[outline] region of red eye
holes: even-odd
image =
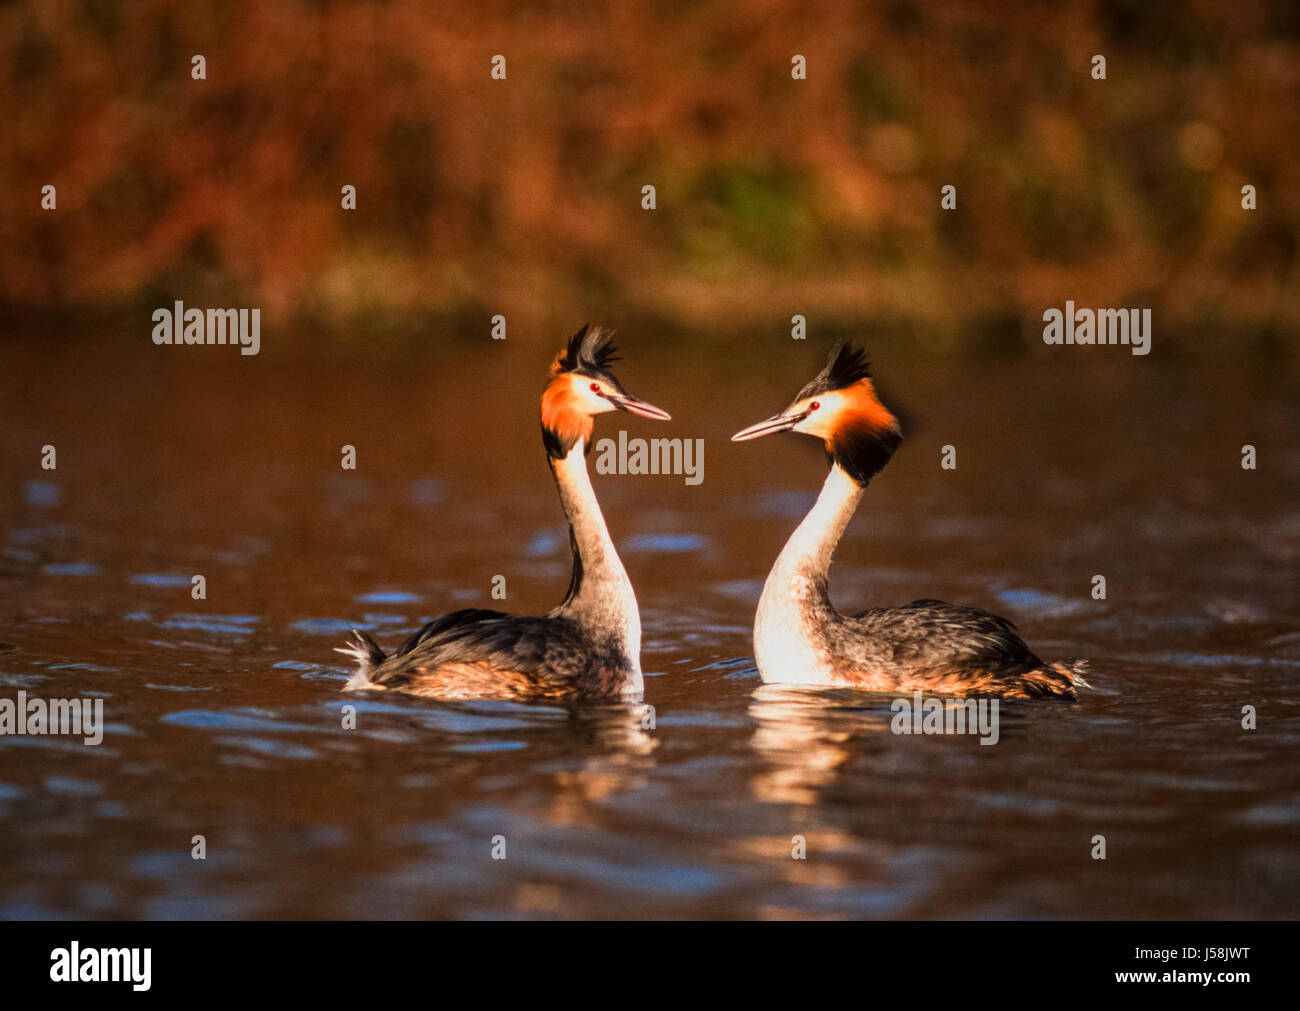
[[[818,401],[814,401],[809,404],[809,409],[813,411],[819,409],[820,405]]]
[[[590,390],[596,393],[600,393],[601,391],[600,385],[594,382],[590,384]]]

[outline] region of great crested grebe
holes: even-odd
[[[1029,648],[1006,618],[973,608],[925,598],[900,607],[870,609],[854,615],[839,614],[828,598],[828,571],[832,555],[870,480],[886,465],[902,438],[897,420],[876,396],[865,354],[840,341],[831,352],[824,368],[783,411],[732,436],[733,441],[744,441],[783,431],[802,432],[822,439],[832,466],[818,500],[783,548],[764,585],[755,619],[754,644],[757,666],[764,682],[854,687],[873,691],[910,692],[919,690],[944,694],[1075,698],[1085,663],[1044,663]]]
[[[476,608],[455,611],[430,622],[412,636],[390,657],[364,632],[354,629],[348,646],[336,649],[360,663],[343,690],[387,689],[440,698],[566,699],[636,695],[644,689],[639,657],[641,630],[635,593],[607,530],[585,464],[595,415],[622,409],[655,420],[670,420],[666,412],[627,393],[608,368],[618,358],[607,334],[598,327],[583,327],[554,359],[541,400],[542,439],[569,525],[573,568],[565,601],[545,616],[520,616]]]

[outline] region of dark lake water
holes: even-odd
[[[640,707],[451,703],[339,694],[349,666],[331,649],[356,625],[391,647],[432,615],[491,601],[492,577],[505,576],[510,610],[538,614],[560,601],[569,575],[564,525],[540,446],[535,412],[550,344],[444,345],[407,359],[358,352],[308,364],[289,355],[242,358],[223,348],[154,349],[144,336],[104,345],[13,336],[0,349],[0,694],[103,699],[106,733],[96,748],[57,736],[0,736],[0,918],[788,917],[1294,917],[1300,914],[1300,583],[1300,421],[1295,390],[1261,372],[1178,368],[1114,348],[1065,349],[1047,359],[962,365],[888,344],[874,353],[884,399],[903,411],[910,438],[868,493],[832,568],[832,596],[845,610],[934,596],[1007,614],[1044,658],[1089,657],[1093,687],[1075,704],[1003,703],[999,738],[894,736],[888,698],[762,687],[752,661],[751,619],[766,570],[819,488],[826,465],[812,442],[792,436],[731,445],[730,433],[779,409],[815,370],[821,345],[704,344],[628,332],[619,374],[629,390],[673,412],[672,423],[604,417],[595,434],[703,438],[704,482],[669,476],[596,476],[596,490],[641,602],[649,730]],[[1241,469],[1242,445],[1256,446],[1259,469]],[[356,446],[358,470],[340,469],[343,445]],[[57,470],[41,470],[41,446],[56,446]],[[943,445],[956,446],[957,470],[939,468]],[[193,574],[206,577],[207,599],[191,599]],[[342,728],[343,705],[357,705],[357,728]],[[1091,598],[1095,574],[1107,577],[1107,599]],[[206,838],[206,860],[191,859],[193,836]],[[1245,705],[1256,707],[1257,730],[1241,728]],[[791,859],[794,836],[806,840],[806,860]],[[1096,835],[1106,837],[1106,860],[1091,858]]]

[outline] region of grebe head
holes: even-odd
[[[622,410],[656,420],[670,420],[670,415],[661,409],[626,392],[610,370],[610,364],[619,360],[609,332],[599,327],[585,326],[574,334],[552,362],[548,383],[541,397],[541,417],[544,441],[550,456],[557,459],[564,458],[580,438],[590,448],[594,417],[599,414]]]
[[[783,431],[794,431],[821,438],[829,457],[862,486],[884,467],[901,441],[901,431],[897,420],[878,398],[871,380],[869,366],[864,352],[840,340],[831,351],[825,366],[796,396],[784,410],[735,434],[731,441],[744,441]]]

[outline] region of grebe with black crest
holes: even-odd
[[[903,438],[898,421],[877,397],[865,354],[842,341],[833,348],[824,367],[781,412],[735,434],[732,441],[744,441],[784,431],[801,432],[822,439],[832,467],[817,500],[784,547],[765,582],[755,617],[754,650],[760,676],[766,682],[852,687],[890,693],[924,692],[959,696],[994,695],[1009,698],[1046,697],[1076,699],[1086,662],[1045,662],[1032,652],[1009,620],[983,610],[924,598],[902,606],[870,609],[854,614],[841,614],[828,599],[828,573],[832,555],[869,482],[884,468]]]
[[[390,657],[363,631],[353,629],[348,645],[336,650],[354,658],[359,666],[343,690],[392,690],[444,699],[503,698],[520,700],[637,697],[644,690],[640,658],[641,625],[635,593],[609,534],[591,483],[586,462],[596,415],[620,410],[657,420],[670,420],[668,413],[627,393],[609,369],[617,358],[608,334],[599,327],[582,327],[553,361],[541,400],[542,440],[570,529],[572,576],[564,602],[544,616],[522,616],[475,608],[459,610],[435,619],[410,636]]]

